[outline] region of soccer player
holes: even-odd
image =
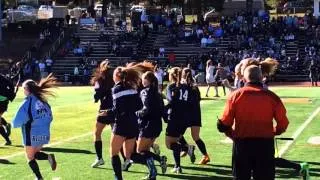
[[[54,96],[52,92],[47,89],[56,87],[56,79],[51,74],[46,78],[41,80],[39,84],[32,80],[26,80],[22,85],[26,97],[19,109],[13,121],[13,127],[16,128],[21,127],[22,131],[23,140],[23,144],[25,147],[26,156],[30,167],[38,180],[44,179],[41,174],[36,160],[48,160],[53,171],[56,170],[57,165],[54,154],[47,154],[41,151],[44,144],[48,144],[50,139],[50,126],[53,119],[51,108],[48,103],[47,96]]]
[[[206,80],[207,84],[206,97],[208,97],[208,94],[211,86],[213,86],[215,81],[214,77],[215,71],[215,66],[213,66],[213,64],[212,60],[208,60],[206,63]],[[218,97],[218,93],[216,88],[215,91],[216,89],[216,93],[215,97]]]
[[[109,61],[107,60],[103,60],[105,61],[102,61],[94,74],[94,76],[91,81],[91,82],[94,86],[95,92],[94,97],[94,101],[96,102],[100,101],[100,103],[99,112],[105,110],[112,108],[112,97],[111,90],[114,85],[114,83],[112,79],[112,73],[109,67]],[[114,121],[113,117],[107,116],[97,116],[96,124],[95,127],[94,140],[94,144],[96,152],[97,157],[95,161],[95,162],[90,166],[94,168],[104,164],[104,161],[102,155],[102,140],[101,135],[106,125],[112,124],[115,122]]]
[[[8,80],[6,77],[1,74],[0,75],[0,133],[2,137],[6,140],[6,143],[3,145],[11,145],[11,141],[9,137],[11,132],[11,124],[6,121],[2,116],[7,110],[9,102],[10,101],[11,102],[15,99],[17,90],[17,87],[15,91],[15,88],[12,82],[13,81]]]
[[[158,91],[158,82],[156,76],[150,70],[142,75],[142,83],[144,88],[141,92],[140,95],[143,105],[142,109],[138,110],[136,113],[139,118],[139,137],[137,143],[137,153],[132,154],[132,159],[135,163],[146,164],[149,170],[149,175],[144,179],[156,179],[157,172],[153,161],[155,160],[159,161],[162,169],[162,173],[165,173],[167,168],[167,163],[166,165],[167,157],[165,156],[159,156],[149,151],[156,139],[160,134],[162,130],[162,119],[164,111],[164,105],[163,100],[161,95]]]
[[[199,163],[203,165],[211,161],[207,152],[205,144],[200,137],[201,117],[201,109],[200,105],[201,97],[200,92],[197,86],[194,85],[194,80],[192,76],[192,70],[188,68],[184,68],[182,72],[182,78],[181,83],[186,85],[190,87],[191,90],[189,96],[191,104],[191,105],[188,111],[190,115],[188,123],[188,127],[192,128],[191,129],[191,134],[194,141],[197,145],[203,156]],[[183,135],[179,141],[182,144],[186,144],[186,140],[185,142]]]
[[[221,63],[218,63],[217,69],[215,74],[214,77],[214,82],[215,80],[214,86],[216,93],[216,97],[219,97],[218,92],[218,86],[220,86],[221,85],[223,89],[224,95],[225,97],[226,93],[225,87],[222,82],[222,81],[226,80],[228,75],[228,71],[222,67]]]
[[[195,146],[191,145],[183,145],[178,142],[179,138],[183,135],[188,126],[189,113],[186,113],[190,106],[190,98],[189,94],[191,93],[191,89],[188,85],[184,84],[180,84],[181,76],[181,68],[175,67],[170,70],[169,74],[169,78],[170,84],[167,88],[167,96],[168,104],[166,107],[168,110],[168,123],[166,131],[166,145],[168,149],[172,150],[175,162],[175,166],[174,167],[173,172],[178,174],[183,172],[180,163],[180,155],[181,151],[187,151],[191,161],[193,164],[195,161],[195,156],[194,154]]]
[[[124,153],[127,160],[131,160],[131,156],[134,151],[135,143],[138,132],[138,118],[135,112],[142,108],[142,103],[137,90],[140,80],[139,72],[132,67],[117,67],[114,71],[113,75],[113,79],[115,84],[112,90],[113,103],[113,107],[107,110],[100,113],[100,116],[114,116],[115,122],[112,129],[112,133],[110,143],[110,151],[111,161],[113,168],[116,180],[122,180],[122,174],[121,163],[120,159],[118,155],[123,145]]]

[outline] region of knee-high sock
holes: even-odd
[[[28,162],[30,163],[28,163],[30,168],[31,168],[33,172],[36,176],[38,179],[42,179],[42,175],[41,175],[39,167],[35,159],[32,160]]]
[[[203,155],[207,155],[207,152],[205,144],[201,139],[200,139],[196,141],[196,143],[200,151]]]
[[[7,126],[8,123],[7,122],[2,116],[1,119],[1,124],[5,126]]]
[[[180,159],[181,145],[177,143],[172,143],[170,147],[173,152],[173,154],[175,162],[175,167],[180,167]]]
[[[183,146],[187,146],[188,144],[183,135],[181,138],[180,136],[179,143]]]
[[[123,180],[122,175],[121,163],[120,158],[117,154],[115,157],[114,155],[111,159],[111,161],[115,176],[117,180]]]
[[[1,135],[7,142],[10,141],[10,140],[7,133],[4,128],[4,127],[0,125],[0,133]]]
[[[131,159],[134,163],[141,164],[145,165],[146,163],[146,156],[142,154],[138,153],[134,153],[131,155]]]
[[[95,141],[95,144],[94,142],[97,157],[99,160],[102,159],[102,141]]]
[[[34,157],[36,158],[34,159],[41,160],[48,160],[48,154],[47,154],[43,152],[37,152]]]
[[[297,170],[298,172],[301,168],[300,164],[294,162],[281,158],[275,158],[275,163],[276,167],[285,168],[291,168]]]
[[[160,162],[161,161],[161,157],[158,155],[152,152],[148,151],[144,151],[143,153],[145,154],[147,158],[152,158],[157,161]]]

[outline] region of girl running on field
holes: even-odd
[[[91,82],[94,86],[95,92],[94,97],[94,101],[96,102],[100,101],[100,103],[99,112],[105,110],[112,108],[113,104],[111,90],[114,85],[114,83],[112,79],[112,73],[109,66],[109,60],[105,60],[101,62],[99,67],[97,68],[93,78],[92,78]],[[101,135],[106,125],[113,124],[115,119],[111,116],[97,116],[96,124],[95,127],[94,140],[94,144],[96,152],[97,157],[95,161],[95,162],[90,166],[94,168],[104,164],[104,161],[102,155],[102,140]]]
[[[16,128],[21,127],[22,131],[23,140],[23,144],[25,147],[26,156],[28,161],[29,166],[32,170],[38,180],[43,179],[38,164],[36,160],[48,160],[53,171],[56,170],[57,165],[54,154],[47,154],[41,151],[43,145],[48,144],[50,139],[50,131],[51,123],[53,119],[51,108],[48,103],[47,96],[53,96],[53,93],[47,89],[56,87],[56,79],[50,74],[47,78],[43,79],[38,83],[32,80],[27,80],[21,85],[24,90],[24,94],[26,97],[19,109],[13,121],[13,127]]]

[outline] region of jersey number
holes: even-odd
[[[179,100],[182,100],[187,101],[188,99],[188,91],[186,91],[188,90],[184,91],[184,94],[183,91],[180,89],[180,96]]]

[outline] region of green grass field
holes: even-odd
[[[52,172],[47,161],[39,162],[41,171],[45,179],[66,179],[70,180],[81,179],[113,179],[113,173],[109,158],[109,149],[110,127],[106,128],[103,135],[104,143],[104,149],[103,153],[106,164],[100,168],[94,169],[90,167],[95,158],[92,134],[98,105],[93,103],[92,93],[93,91],[91,87],[62,87],[56,90],[58,96],[49,100],[54,112],[54,120],[52,125],[51,142],[53,145],[45,149],[48,152],[55,153],[58,164],[57,170]],[[210,164],[204,166],[190,163],[189,158],[182,158],[183,174],[177,175],[170,173],[173,162],[172,153],[165,148],[164,141],[164,132],[158,140],[158,144],[160,144],[162,154],[168,155],[168,162],[170,166],[167,174],[158,176],[158,180],[181,179],[214,179],[220,180],[227,179],[231,179],[231,144],[225,144],[220,141],[226,139],[223,134],[218,133],[216,126],[216,117],[221,114],[225,101],[225,97],[218,99],[209,98],[202,101],[202,113],[203,127],[201,130],[201,136],[206,144],[211,160]],[[288,130],[282,137],[290,137],[301,125],[320,105],[320,88],[294,87],[273,87],[272,90],[282,97],[285,102],[290,122]],[[34,179],[33,175],[26,162],[21,144],[21,129],[13,129],[11,137],[13,144],[12,146],[0,146],[0,179],[8,180],[25,179]],[[318,114],[297,139],[293,145],[287,152],[284,157],[291,160],[309,162],[311,166],[311,180],[320,179],[320,146],[311,145],[307,143],[308,138],[315,136],[320,136],[320,114]],[[124,172],[124,179],[129,180],[133,180],[140,179],[146,175],[147,171],[146,167],[139,165],[133,165],[129,172]],[[300,179],[299,174],[289,169],[277,169],[276,179]],[[19,94],[15,102],[11,104],[5,117],[9,122],[17,109],[23,98],[22,94]],[[191,139],[189,130],[185,135],[189,143],[194,144]],[[200,151],[196,150],[197,162],[201,157]],[[280,142],[279,149],[283,146],[284,142]],[[205,88],[201,88],[203,96]],[[0,143],[5,142],[0,138]],[[213,96],[213,88],[210,95]]]

